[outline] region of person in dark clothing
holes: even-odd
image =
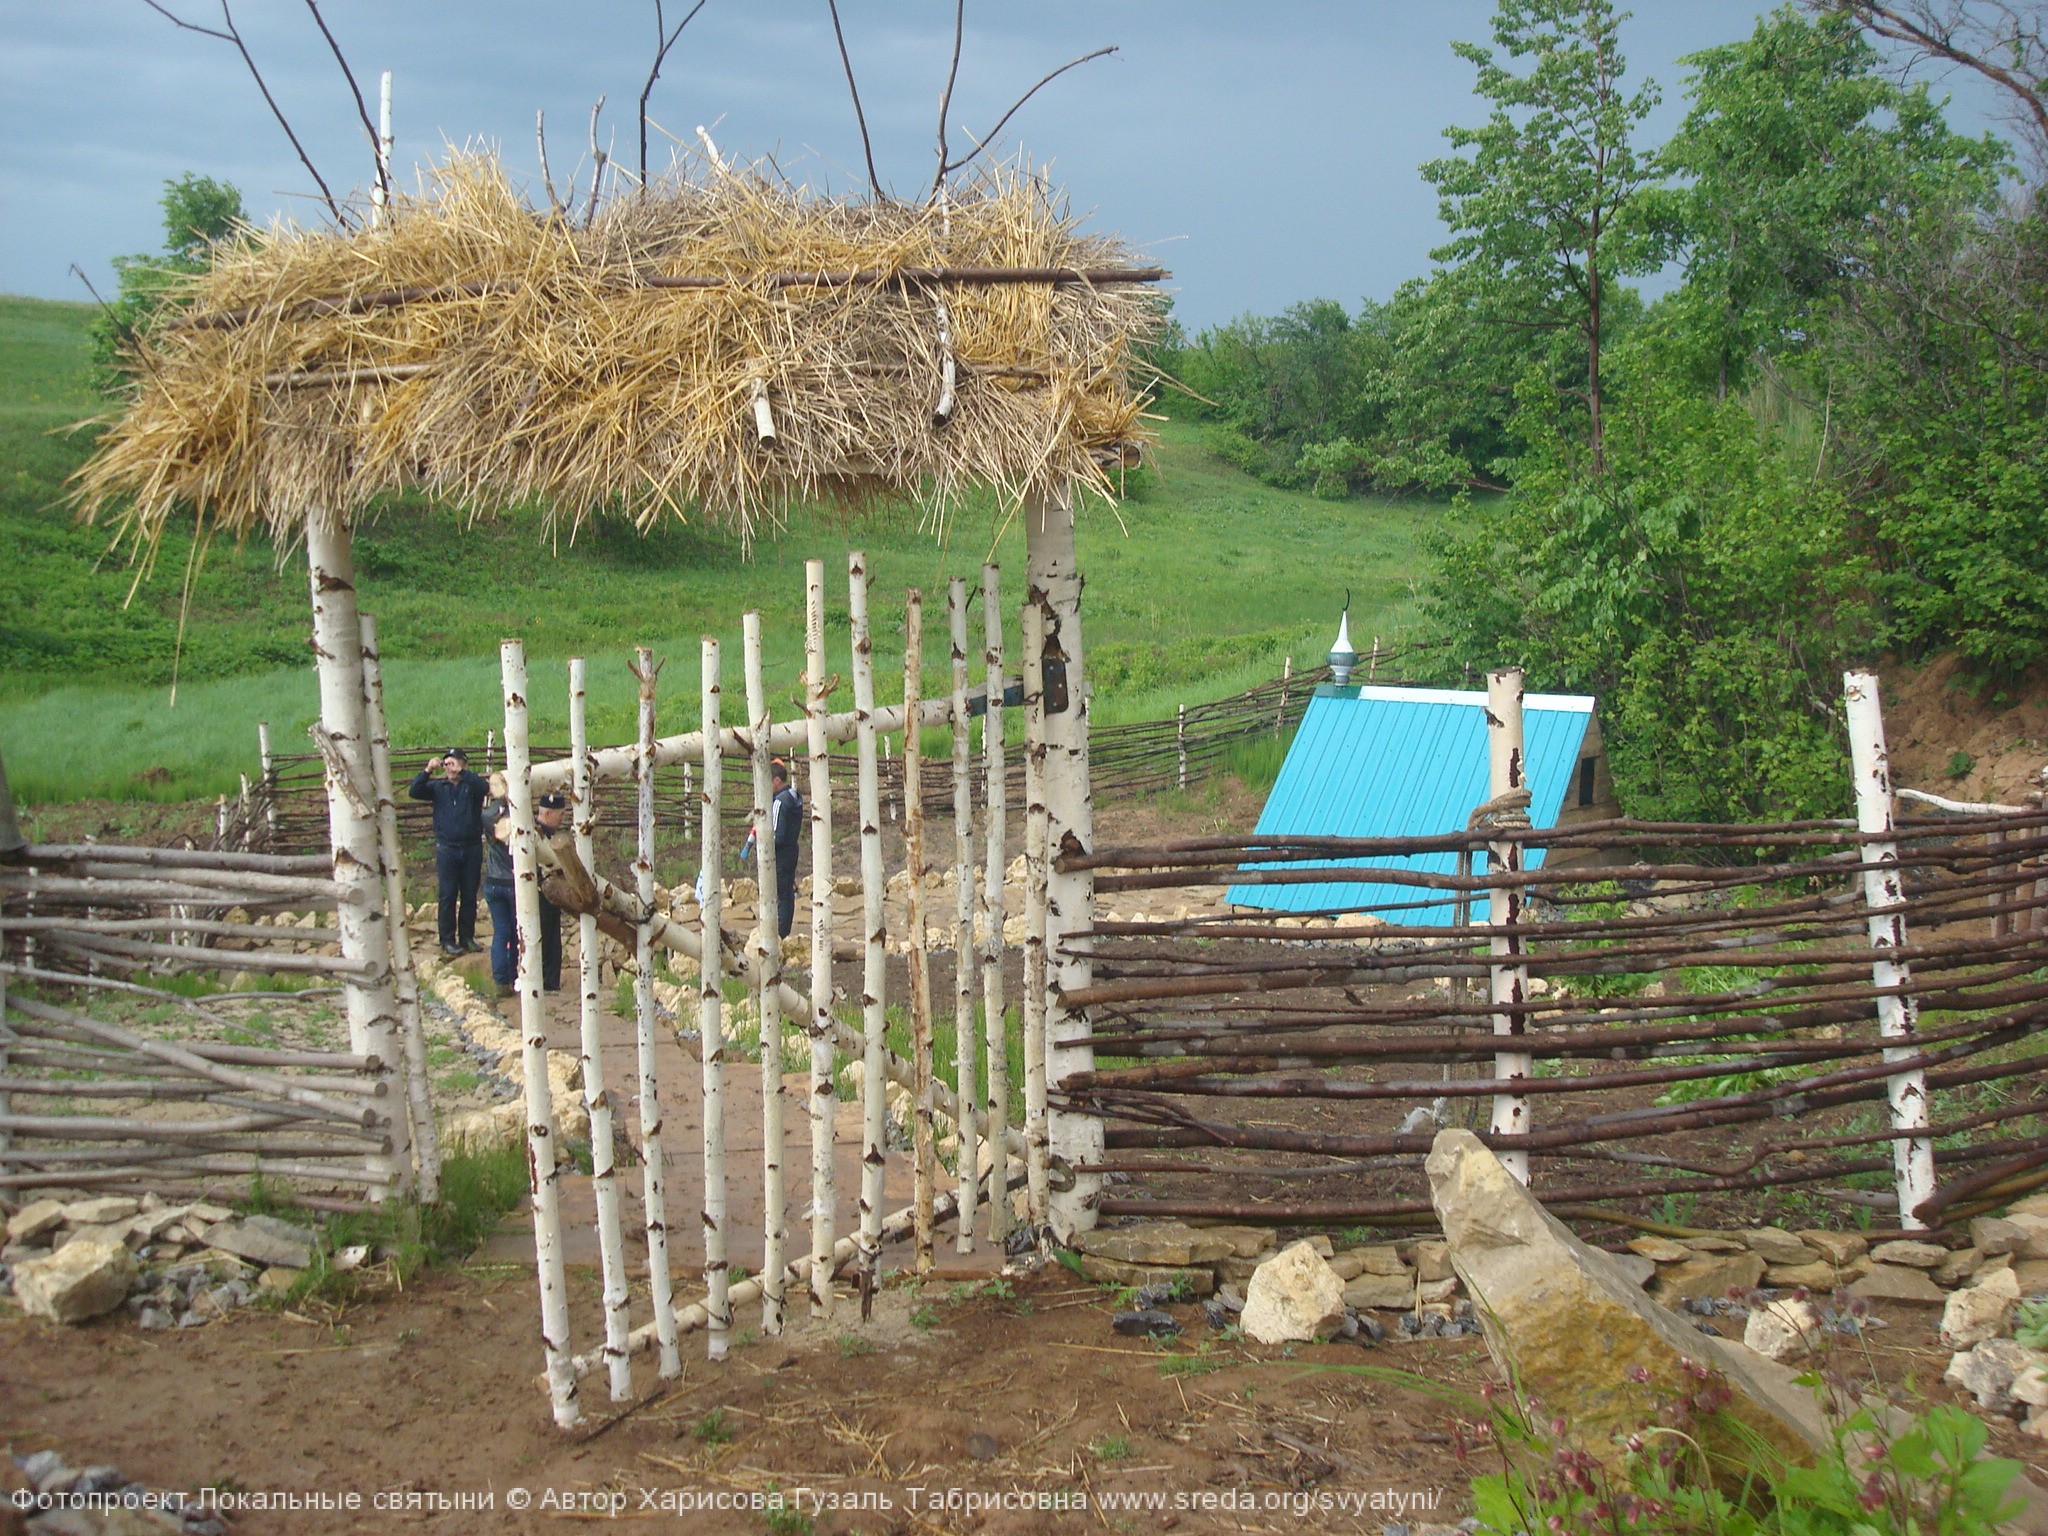
[[[560,992],[563,954],[561,910],[543,895],[539,899],[543,990],[548,993]],[[566,826],[568,818],[568,800],[560,792],[541,795],[536,803],[536,823],[539,838],[546,839]]]
[[[502,996],[514,988],[517,966],[515,885],[510,849],[511,824],[505,776],[495,771],[489,778],[489,794],[481,813],[485,862],[481,891],[490,913],[492,930],[490,957],[493,978]]]
[[[803,801],[790,782],[788,764],[777,758],[772,767],[773,797],[770,804],[770,823],[775,846],[778,934],[786,940],[793,928],[799,845],[803,816]]]
[[[466,752],[453,746],[435,764],[421,770],[409,787],[411,799],[433,804],[433,828],[438,889],[438,929],[442,953],[452,956],[481,949],[475,940],[477,898],[482,874],[481,809],[488,790],[485,780],[468,768]]]

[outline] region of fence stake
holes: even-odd
[[[886,889],[880,831],[881,822],[872,641],[869,622],[866,560],[863,552],[850,552],[848,563],[851,659],[855,703],[864,934],[863,1009],[862,1176],[859,1200],[859,1274],[864,1322],[879,1279],[879,1253],[886,1161],[885,1036],[886,954]]]
[[[267,722],[257,722],[259,752],[260,778],[264,796],[266,834],[265,851],[275,852],[277,777],[275,759],[272,752]]]
[[[1862,837],[1863,884],[1881,1036],[1904,1043],[1884,1049],[1887,1062],[1910,1058],[1917,1053],[1918,1001],[1912,994],[1909,963],[1888,957],[1906,944],[1905,897],[1893,832],[1893,795],[1877,674],[1857,671],[1843,676],[1859,830]],[[1917,1208],[1937,1190],[1932,1140],[1920,1136],[1893,1140],[1894,1171],[1901,1227],[1925,1228]],[[1891,1125],[1896,1132],[1922,1130],[1928,1125],[1928,1101],[1924,1070],[1914,1069],[1895,1074],[1886,1079]]]
[[[1496,799],[1525,785],[1523,717],[1524,678],[1520,667],[1487,672],[1487,718],[1490,798]],[[1523,950],[1517,929],[1525,896],[1520,884],[1493,888],[1489,896],[1489,922],[1492,928],[1491,1002],[1520,1005],[1528,992],[1527,968],[1517,960]],[[1505,1091],[1494,1096],[1491,1129],[1497,1135],[1526,1135],[1530,1128],[1529,1100],[1523,1095]],[[1503,1083],[1530,1077],[1533,1067],[1530,1054],[1504,1050],[1495,1055],[1494,1077]],[[1488,844],[1489,871],[1519,873],[1523,864],[1521,843],[1505,841]],[[1495,1013],[1493,1023],[1495,1036],[1514,1037],[1526,1032],[1520,1012]],[[1530,1177],[1527,1151],[1511,1150],[1500,1154],[1504,1166],[1526,1185]]]
[[[440,1156],[432,1108],[417,972],[411,950],[402,854],[399,838],[376,623],[371,615],[360,615],[366,725],[376,803],[380,852],[384,866],[384,901],[390,939],[395,994],[404,1037],[407,1098],[419,1198],[426,1203],[439,1200]]]
[[[978,1043],[973,1018],[976,984],[974,844],[968,709],[967,590],[964,578],[954,577],[949,584],[948,601],[952,687],[951,706],[956,898],[955,949],[955,1001],[957,1173],[958,1180],[956,1252],[972,1253],[979,1184],[978,1107],[975,1060]]]
[[[540,906],[536,822],[529,778],[530,758],[527,735],[527,668],[522,642],[511,638],[501,643],[506,761],[518,935],[518,977],[531,1200],[534,1223],[544,1366],[557,1427],[571,1428],[582,1420],[576,1379],[571,1363],[569,1323],[559,1219],[556,1151],[553,1139],[553,1110],[547,1058],[546,1023],[541,999]]]
[[[1046,1055],[1047,815],[1044,790],[1044,611],[1035,597],[1027,596],[1021,611],[1025,725],[1026,867],[1024,965],[1022,1014],[1028,1219],[1035,1230],[1042,1232],[1049,1222],[1049,1141]]]
[[[1184,703],[1177,705],[1176,724],[1177,788],[1183,792],[1187,789],[1188,771],[1188,762],[1186,738],[1186,707]]]
[[[727,1355],[731,1321],[728,1263],[721,978],[723,949],[721,815],[722,778],[720,642],[705,636],[701,642],[703,778],[699,873],[700,924],[699,969],[703,1139],[703,1192],[701,1220],[707,1300],[707,1356],[719,1361]]]
[[[764,1254],[762,1269],[762,1331],[770,1336],[782,1332],[785,1302],[786,1205],[783,1164],[785,1150],[782,1013],[780,991],[782,970],[777,857],[772,822],[773,794],[768,736],[771,724],[762,672],[760,613],[751,609],[743,615],[744,668],[753,792],[752,821],[757,866],[755,999],[758,1022],[762,1098]]]
[[[1003,1244],[1012,1225],[1012,1202],[1007,1188],[1009,1087],[1003,972],[1007,789],[1004,732],[1003,634],[999,567],[991,562],[983,567],[983,601],[987,707],[983,725],[985,772],[986,858],[984,872],[985,930],[982,967],[986,1069],[986,1125],[992,1160],[989,1233],[992,1243]]]
[[[1284,736],[1291,684],[1292,668],[1291,654],[1284,657],[1281,681],[1279,710],[1276,717],[1275,734]]]
[[[681,1365],[675,1324],[666,1201],[667,1165],[657,1067],[657,1009],[654,991],[654,950],[649,923],[635,924],[635,1040],[643,1166],[643,1211],[660,1375],[664,1380],[680,1374]],[[643,911],[654,910],[655,796],[653,750],[656,726],[658,664],[650,647],[636,648],[634,672],[638,686],[638,730],[635,766],[636,812],[635,890]],[[579,781],[590,778],[587,757],[578,752]],[[587,867],[593,867],[579,843]],[[593,1139],[596,1135],[596,1117],[593,1109]]]
[[[812,1210],[809,1285],[812,1318],[830,1319],[833,1301],[831,1256],[836,1242],[836,1198],[834,1156],[835,1111],[832,956],[833,934],[833,873],[830,756],[826,732],[830,686],[825,667],[825,609],[823,561],[806,562],[806,707],[809,768],[811,863],[810,1010],[809,1020],[810,1052],[809,1110],[812,1160]]]
[[[598,931],[594,915],[579,916],[579,1041],[584,1102],[589,1117],[593,1190],[599,1251],[605,1338],[604,1351],[613,1401],[628,1401],[632,1395],[632,1371],[626,1343],[630,1330],[616,1179],[615,1152],[610,1101],[605,1093],[600,1028]],[[591,832],[595,814],[594,789],[589,771],[585,663],[579,656],[568,661],[569,719],[573,768],[571,827],[575,850],[586,868],[595,867]]]
[[[933,1038],[924,895],[924,870],[921,730],[917,726],[922,699],[922,593],[916,588],[905,592],[903,800],[906,835],[906,911],[908,974],[912,1018],[914,1266],[920,1274],[934,1268],[936,1158],[934,1145]]]

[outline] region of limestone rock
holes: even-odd
[[[1900,1239],[1882,1243],[1872,1250],[1870,1256],[1874,1263],[1923,1270],[1935,1270],[1948,1256],[1948,1250],[1936,1244],[1910,1239]]]
[[[1683,1245],[1697,1254],[1713,1254],[1740,1253],[1746,1251],[1747,1245],[1738,1239],[1711,1234],[1686,1238]]]
[[[2048,1216],[2026,1212],[2015,1212],[2005,1218],[2011,1226],[2018,1228],[2021,1234],[2020,1241],[2010,1250],[2017,1259],[2048,1259]]]
[[[1232,1253],[1239,1258],[1258,1258],[1276,1247],[1275,1233],[1269,1228],[1244,1226],[1220,1225],[1199,1228],[1204,1237],[1228,1241],[1232,1246]]]
[[[1627,1245],[1630,1250],[1657,1263],[1681,1263],[1692,1256],[1693,1251],[1682,1244],[1665,1237],[1646,1234],[1630,1240]]]
[[[1868,1241],[1859,1235],[1814,1229],[1800,1230],[1794,1235],[1817,1251],[1824,1260],[1838,1267],[1849,1264],[1862,1257],[1868,1252]]]
[[[10,1243],[24,1243],[33,1242],[58,1228],[63,1223],[63,1205],[56,1200],[40,1199],[23,1206],[6,1223],[6,1240]]]
[[[303,1269],[311,1264],[315,1235],[312,1231],[269,1216],[255,1215],[215,1224],[207,1229],[204,1240],[211,1246],[263,1266],[280,1266]]]
[[[1128,1264],[1174,1267],[1211,1264],[1235,1254],[1233,1240],[1174,1220],[1140,1222],[1129,1226],[1094,1229],[1076,1234],[1072,1245],[1079,1252]]]
[[[1948,1297],[1922,1269],[1903,1267],[1879,1262],[1874,1264],[1866,1273],[1852,1282],[1848,1288],[1851,1295],[1867,1300],[1888,1300],[1920,1305],[1942,1306]]]
[[[1240,1324],[1248,1336],[1265,1343],[1305,1341],[1328,1336],[1338,1325],[1344,1309],[1344,1284],[1311,1242],[1296,1242],[1260,1264],[1251,1279]]]
[[[1773,1288],[1830,1291],[1838,1284],[1839,1275],[1834,1266],[1823,1260],[1807,1264],[1783,1266],[1771,1265],[1765,1270],[1765,1283]]]
[[[1774,1361],[1783,1362],[1800,1358],[1813,1352],[1823,1339],[1826,1325],[1817,1307],[1809,1301],[1781,1299],[1765,1303],[1752,1311],[1746,1323],[1742,1341],[1745,1346]]]
[[[1360,1274],[1344,1285],[1342,1293],[1343,1305],[1355,1309],[1405,1310],[1417,1304],[1417,1285],[1413,1277],[1405,1272],[1399,1276],[1368,1272]]]
[[[1134,1287],[1153,1285],[1176,1286],[1188,1297],[1198,1299],[1212,1294],[1216,1283],[1214,1271],[1208,1268],[1143,1265],[1085,1253],[1078,1255],[1077,1262],[1082,1274],[1100,1283]]]
[[[1647,1287],[1658,1272],[1658,1266],[1649,1258],[1633,1253],[1609,1255],[1617,1268],[1635,1284]]]
[[[2018,1278],[2009,1270],[2000,1270],[1989,1276],[1982,1285],[1958,1289],[1949,1296],[1944,1307],[1939,1333],[1942,1344],[1952,1350],[1967,1350],[1984,1341],[2002,1336],[2019,1301]]]
[[[1332,1257],[1329,1262],[1341,1279],[1348,1282],[1362,1275],[1392,1276],[1409,1274],[1408,1266],[1402,1261],[1393,1244],[1367,1246],[1347,1250]]]
[[[17,1265],[12,1273],[15,1297],[27,1314],[66,1324],[82,1322],[119,1308],[137,1274],[134,1259],[124,1243],[91,1240],[73,1243],[46,1259],[33,1260]]]
[[[1613,1436],[1655,1420],[1663,1403],[1689,1388],[1687,1365],[1703,1363],[1724,1373],[1730,1389],[1726,1427],[1710,1422],[1701,1427],[1702,1446],[1710,1458],[1748,1461],[1754,1436],[1794,1462],[1808,1462],[1828,1434],[1808,1395],[1790,1381],[1789,1374],[1754,1354],[1712,1341],[1652,1302],[1602,1253],[1585,1244],[1541,1207],[1474,1134],[1463,1130],[1440,1131],[1427,1162],[1434,1206],[1449,1243],[1454,1267],[1472,1297],[1497,1365],[1550,1411],[1565,1415],[1594,1455],[1619,1455]],[[1764,1261],[1746,1250],[1739,1256],[1760,1275]]]
[[[1983,1263],[1984,1257],[1979,1250],[1973,1246],[1951,1251],[1932,1273],[1937,1284],[1947,1288],[1964,1283],[1977,1273]]]
[[[2015,1221],[2000,1217],[1980,1216],[1970,1221],[1969,1232],[1972,1246],[1986,1256],[2014,1254],[2026,1247],[2032,1236],[2028,1228]]]
[[[1428,1282],[1455,1277],[1451,1264],[1448,1244],[1433,1239],[1416,1242],[1413,1251],[1413,1260],[1419,1281]]]
[[[2041,1259],[2017,1260],[2012,1266],[2017,1278],[2023,1298],[2048,1294],[2048,1260]]]
[[[1759,1285],[1767,1266],[1762,1257],[1744,1248],[1737,1252],[1697,1254],[1682,1263],[1660,1269],[1648,1293],[1657,1301],[1673,1308],[1684,1301],[1702,1298],[1720,1299],[1733,1291],[1747,1290]]]
[[[1796,1266],[1816,1262],[1820,1257],[1819,1252],[1787,1231],[1776,1228],[1764,1228],[1742,1232],[1740,1236],[1750,1249],[1764,1258],[1767,1265]]]
[[[1979,1407],[1997,1413],[2009,1413],[2013,1405],[2012,1389],[2017,1379],[2029,1366],[2041,1363],[2045,1357],[2009,1339],[1994,1339],[1981,1342],[1968,1351],[1955,1354],[1944,1374],[1944,1381],[1972,1394]]]
[[[64,1224],[75,1227],[98,1226],[124,1221],[138,1213],[140,1205],[136,1199],[123,1196],[103,1196],[72,1202],[64,1206],[62,1212]]]

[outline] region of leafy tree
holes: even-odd
[[[175,306],[186,279],[209,268],[215,247],[240,237],[248,222],[240,192],[230,184],[192,173],[167,182],[159,205],[163,209],[166,245],[163,254],[115,257],[119,296],[96,315],[90,325],[91,352],[96,386],[110,395],[124,392],[131,378],[133,347],[137,336],[149,328],[167,306]]]
[[[1605,470],[1605,430],[1601,357],[1607,324],[1608,285],[1618,278],[1653,270],[1661,258],[1660,241],[1627,216],[1656,170],[1633,146],[1634,131],[1660,98],[1653,84],[1627,96],[1618,33],[1622,16],[1605,0],[1499,0],[1492,27],[1494,46],[1528,67],[1518,75],[1486,46],[1460,41],[1454,49],[1478,68],[1477,92],[1493,106],[1485,124],[1446,132],[1459,154],[1427,162],[1421,172],[1439,191],[1441,216],[1455,237],[1432,255],[1449,266],[1444,278],[1488,324],[1569,334],[1581,361],[1569,389],[1584,404],[1587,456],[1594,476]]]

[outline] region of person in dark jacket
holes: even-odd
[[[539,904],[543,988],[546,993],[560,992],[563,954],[561,910],[541,894]],[[546,793],[536,800],[535,817],[538,836],[545,841],[568,824],[568,800],[562,793]]]
[[[481,810],[488,791],[485,780],[468,768],[466,752],[453,746],[435,764],[421,770],[409,787],[410,798],[433,804],[433,828],[438,889],[438,929],[442,952],[451,956],[481,949],[475,940],[477,898],[482,874]]]
[[[778,758],[772,765],[773,797],[770,804],[770,822],[776,855],[777,915],[779,936],[787,939],[793,926],[799,845],[804,809],[801,797],[791,784],[788,765]]]
[[[490,948],[492,975],[501,995],[509,994],[515,984],[517,967],[515,882],[510,849],[511,823],[505,775],[494,771],[489,778],[489,794],[481,813],[485,863],[481,890],[490,914],[492,932]]]

